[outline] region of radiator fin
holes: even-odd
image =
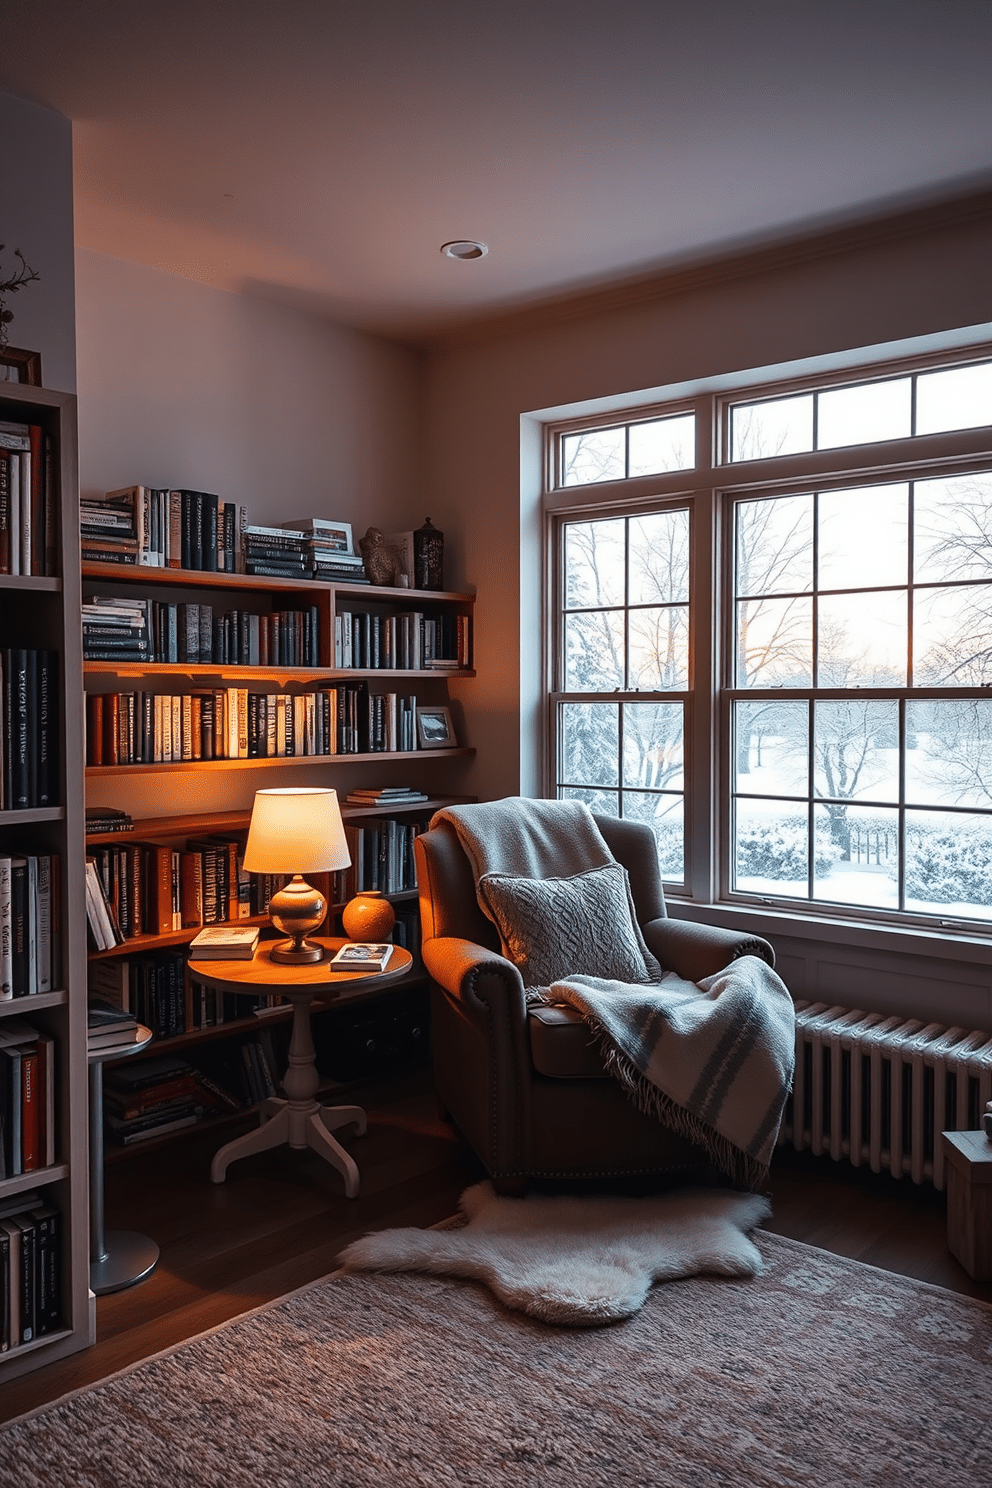
[[[821,1003],[796,1001],[796,1061],[793,1091],[787,1106],[778,1143],[872,1168],[944,1189],[944,1157],[940,1135],[943,1130],[979,1130],[986,1103],[992,1098],[992,1034]]]

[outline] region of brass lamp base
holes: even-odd
[[[321,946],[306,942],[306,934],[319,928],[325,918],[327,907],[325,898],[297,874],[293,879],[272,897],[269,907],[270,918],[275,927],[292,938],[273,947],[269,953],[271,960],[280,964],[296,965],[318,963],[324,958],[324,950]]]

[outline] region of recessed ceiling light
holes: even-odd
[[[440,252],[448,258],[465,261],[482,258],[487,255],[489,250],[486,244],[471,240],[455,240],[442,245]]]

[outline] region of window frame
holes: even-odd
[[[577,696],[562,690],[563,528],[567,522],[633,516],[675,505],[689,507],[691,524],[689,694],[611,694],[603,696],[663,701],[685,696],[685,771],[684,790],[686,877],[682,885],[666,883],[666,895],[676,901],[775,914],[821,926],[836,921],[930,933],[941,929],[983,940],[992,939],[992,913],[986,920],[756,894],[732,888],[734,769],[731,720],[736,699],[757,699],[763,689],[738,689],[734,675],[734,507],[741,499],[992,470],[992,423],[951,431],[744,461],[730,461],[731,410],[735,405],[987,361],[992,357],[992,344],[985,343],[929,354],[870,361],[838,370],[715,387],[703,393],[544,424],[545,482],[543,499],[548,583],[544,609],[546,625],[544,794],[557,795],[559,704]],[[696,461],[694,469],[583,485],[559,486],[561,438],[586,430],[632,424],[691,412],[696,416]],[[990,698],[987,689],[906,688],[857,690],[872,698]],[[794,700],[851,698],[851,689],[809,688],[776,693]]]

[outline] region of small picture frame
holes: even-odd
[[[456,747],[457,743],[449,709],[445,706],[419,706],[417,710],[418,741],[420,749],[436,749]]]
[[[38,387],[42,386],[41,353],[8,346],[0,350],[0,382],[15,383]]]

